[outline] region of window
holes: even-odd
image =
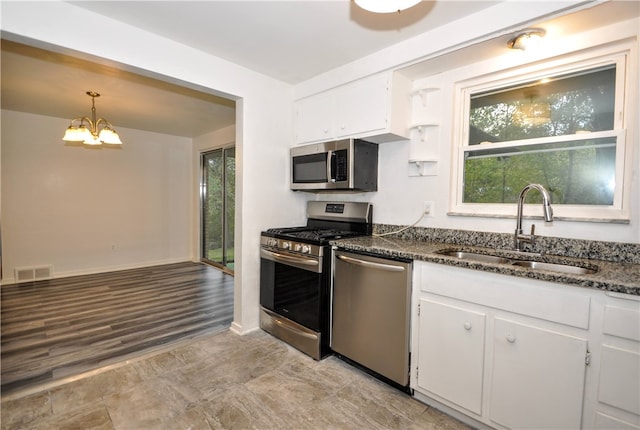
[[[455,214],[476,215],[511,215],[521,189],[529,183],[541,183],[551,194],[556,218],[601,220],[628,219],[628,211],[623,203],[624,164],[626,148],[623,109],[625,97],[626,52],[525,74],[501,77],[497,74],[459,85],[463,118],[457,144],[457,179],[454,190]],[[542,197],[531,193],[528,202]]]

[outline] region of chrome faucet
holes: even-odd
[[[521,251],[523,241],[535,245],[535,225],[532,224],[531,229],[531,233],[528,235],[523,234],[522,225],[523,207],[526,195],[530,190],[535,188],[542,194],[543,200],[543,213],[545,222],[549,222],[553,221],[553,211],[551,205],[550,193],[540,184],[529,184],[522,189],[519,195],[517,206],[517,223],[514,238],[515,251]]]

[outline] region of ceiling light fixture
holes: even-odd
[[[545,29],[537,28],[529,28],[522,31],[516,34],[513,38],[508,41],[507,46],[511,49],[515,49],[526,50],[531,48],[539,43],[546,33]]]
[[[101,97],[99,93],[92,91],[87,91],[86,94],[92,98],[91,118],[87,117],[81,117],[72,119],[70,124],[61,140],[72,142],[81,142],[88,145],[95,145],[108,144],[121,145],[122,143],[117,133],[110,122],[103,118],[96,118],[95,97]],[[74,122],[79,122],[79,125],[74,125]]]
[[[385,13],[400,12],[413,6],[419,3],[422,0],[354,0],[359,7],[368,11],[376,13]]]

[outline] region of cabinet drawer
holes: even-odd
[[[450,267],[433,263],[422,263],[420,267],[422,280],[421,287],[422,291],[433,293],[490,307],[583,329],[588,329],[591,297],[574,288],[547,282],[484,272],[470,269]]]
[[[638,310],[630,309],[626,309],[621,307],[606,305],[605,307],[603,325],[603,333],[610,335],[632,340],[640,341],[640,313]],[[638,308],[640,308],[640,303],[638,303]]]

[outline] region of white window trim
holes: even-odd
[[[630,104],[635,98],[625,96],[632,91],[637,91],[637,84],[632,84],[638,73],[633,66],[635,59],[635,48],[628,42],[602,48],[589,50],[578,54],[503,71],[496,72],[454,83],[454,119],[450,200],[449,216],[472,216],[506,218],[514,216],[514,204],[462,203],[463,195],[464,153],[471,149],[479,149],[477,145],[468,145],[470,99],[471,94],[533,81],[550,75],[564,74],[616,63],[616,84],[614,124],[614,130],[607,133],[617,135],[614,202],[609,206],[583,205],[554,205],[554,219],[561,220],[630,223],[630,205],[632,166],[632,143],[627,129],[632,123],[632,110]],[[535,205],[524,205],[524,216],[542,216],[541,209]],[[570,140],[574,135],[564,136],[560,140]],[[529,139],[522,144],[535,143],[536,139]],[[507,146],[513,146],[514,142],[510,142]],[[554,138],[542,138],[548,141]],[[497,149],[500,144],[493,144]]]

